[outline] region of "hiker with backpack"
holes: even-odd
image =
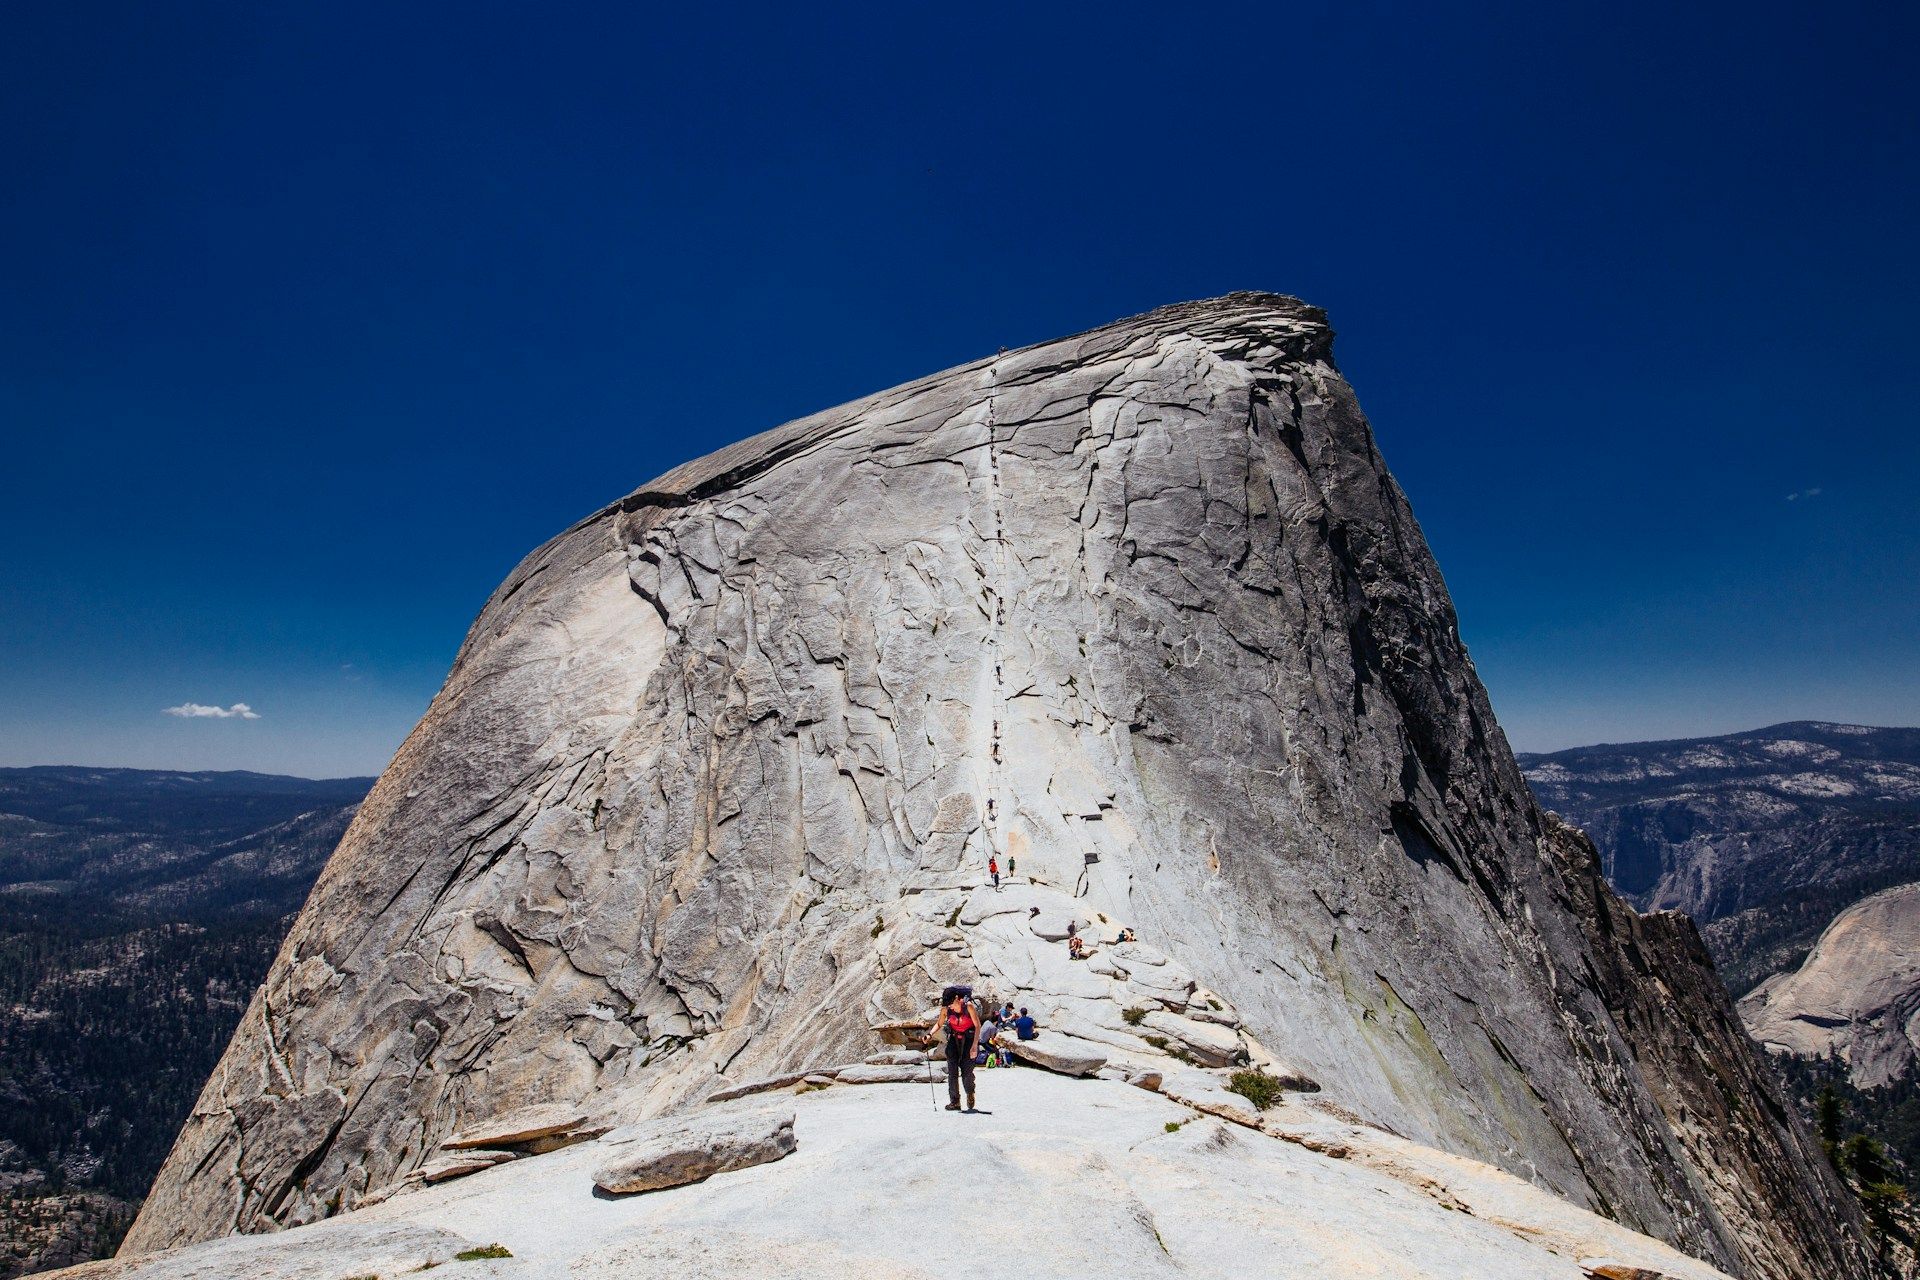
[[[982,1021],[970,998],[971,992],[968,987],[950,986],[943,991],[942,1006],[936,1023],[935,1034],[944,1034],[944,1052],[950,1101],[945,1110],[961,1111],[961,1087],[964,1082],[967,1111],[975,1110],[975,1057],[980,1037]]]

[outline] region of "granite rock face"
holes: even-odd
[[[1830,924],[1799,969],[1772,977],[1742,999],[1738,1008],[1754,1038],[1770,1050],[1815,1058],[1838,1052],[1856,1086],[1878,1088],[1910,1074],[1920,1063],[1920,885],[1904,885],[1878,893],[1848,909]]]
[[[1290,298],[1233,294],[982,361],[775,429],[669,473],[533,552],[486,605],[433,705],[359,812],[198,1104],[125,1247],[130,1251],[315,1220],[414,1169],[463,1126],[540,1101],[623,1121],[673,1112],[737,1083],[864,1057],[879,1025],[923,1016],[943,982],[972,981],[1066,1034],[1112,1049],[1118,1070],[1170,1047],[1259,1063],[1278,1055],[1354,1114],[1425,1144],[1494,1164],[1743,1276],[1863,1275],[1857,1214],[1758,1067],[1689,929],[1632,911],[1606,889],[1589,845],[1543,818],[1514,763],[1459,639],[1441,576],[1332,356],[1323,314]],[[1067,958],[1067,925],[1095,944],[1089,960]],[[990,851],[1009,883],[987,887]]]

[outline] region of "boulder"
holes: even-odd
[[[424,1273],[455,1260],[460,1252],[474,1248],[473,1241],[437,1228],[407,1222],[367,1222],[348,1219],[323,1222],[289,1233],[229,1237],[187,1249],[175,1249],[88,1263],[56,1273],[63,1280],[359,1280]]]
[[[546,1137],[565,1134],[586,1125],[586,1117],[572,1107],[561,1104],[536,1104],[469,1126],[440,1144],[444,1150],[454,1150],[507,1147]]]
[[[516,1158],[516,1153],[504,1151],[472,1151],[443,1156],[430,1161],[415,1172],[421,1182],[431,1185],[472,1174]]]
[[[1162,1011],[1147,1013],[1141,1025],[1144,1033],[1156,1034],[1185,1049],[1195,1059],[1205,1066],[1227,1066],[1244,1056],[1244,1048],[1238,1036],[1233,1030],[1216,1023],[1201,1022]]]
[[[1586,1275],[1594,1280],[1669,1280],[1663,1272],[1622,1262],[1608,1258],[1581,1259],[1581,1266]]]
[[[922,1057],[916,1060],[918,1065],[862,1063],[843,1068],[836,1073],[834,1078],[838,1083],[849,1085],[924,1082],[928,1076],[927,1060]]]
[[[1098,1071],[1109,1060],[1106,1051],[1093,1043],[1052,1031],[1040,1031],[1033,1040],[1015,1040],[1011,1048],[1017,1058],[1052,1071],[1075,1076],[1086,1076]]]
[[[780,1160],[797,1149],[792,1108],[698,1115],[638,1125],[608,1136],[607,1145],[619,1148],[613,1159],[593,1173],[594,1185],[612,1194],[632,1194],[699,1182],[717,1174]]]
[[[866,1059],[866,1064],[897,1066],[917,1066],[925,1062],[929,1056],[928,1052],[923,1050],[900,1049],[879,1052],[871,1055]]]
[[[927,1018],[908,1018],[879,1023],[870,1028],[886,1043],[893,1045],[905,1045],[923,1038],[934,1024]]]
[[[814,1075],[833,1076],[845,1068],[842,1064],[810,1067],[731,1085],[707,1095],[704,1101],[710,1104],[728,1102],[741,1098],[791,1087]]]

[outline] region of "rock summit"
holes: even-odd
[[[666,473],[533,551],[487,602],[435,701],[352,822],[187,1124],[125,1246],[130,1253],[336,1216],[440,1157],[449,1138],[516,1128],[526,1107],[544,1104],[606,1127],[675,1115],[742,1084],[857,1064],[954,980],[1027,1007],[1079,1062],[1122,1075],[1244,1064],[1319,1084],[1318,1104],[1412,1143],[1490,1165],[1741,1277],[1865,1274],[1856,1211],[1761,1066],[1686,919],[1634,913],[1604,885],[1591,845],[1534,804],[1461,643],[1442,578],[1334,358],[1324,314],[1289,297],[1236,293],[975,362],[769,431]],[[504,1178],[557,1153],[474,1175]]]

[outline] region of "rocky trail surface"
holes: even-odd
[[[1057,1066],[1179,1080],[1214,1063],[1263,1062],[1369,1128],[1508,1173],[1563,1201],[1754,1280],[1866,1274],[1859,1215],[1755,1056],[1689,922],[1636,912],[1606,888],[1592,845],[1536,807],[1464,651],[1440,574],[1333,358],[1325,316],[1293,298],[1233,294],[980,361],[789,424],[678,468],[564,532],[517,567],[477,619],[442,691],[356,816],[189,1119],[123,1251],[128,1254],[418,1202],[453,1138],[542,1103],[576,1111],[580,1133],[677,1117],[758,1082],[911,1070],[912,1063],[868,1060],[875,1032],[924,1015],[943,983],[963,981],[1041,1014]],[[895,1166],[930,1202],[961,1198],[954,1164]],[[1058,1255],[1104,1262],[1105,1218],[1087,1204],[1087,1235],[1048,1238]],[[452,1190],[514,1179],[565,1151],[503,1161],[444,1184]],[[809,1151],[802,1109],[799,1154],[711,1180],[781,1177]],[[1125,1191],[1111,1151],[1084,1167],[1088,1187]],[[1110,1079],[1082,1095],[1168,1105]],[[1070,923],[1102,945],[1087,961],[1065,956]],[[1260,1161],[1304,1159],[1301,1148],[1262,1140]],[[695,1221],[684,1251],[728,1247]],[[1012,1181],[1037,1157],[989,1163]],[[986,883],[989,856],[1011,874],[997,892]]]
[[[617,1132],[548,1154],[522,1158],[447,1184],[416,1188],[332,1221],[267,1237],[242,1237],[58,1273],[66,1280],[210,1280],[244,1274],[255,1280],[388,1280],[430,1265],[449,1280],[591,1280],[630,1276],[909,1279],[952,1274],[942,1241],[1018,1241],[1006,1266],[1025,1278],[1260,1276],[1283,1280],[1365,1275],[1390,1280],[1580,1280],[1598,1276],[1725,1280],[1724,1273],[1499,1171],[1350,1122],[1303,1095],[1230,1120],[1127,1084],[1019,1069],[982,1072],[980,1114],[937,1112],[924,1085],[832,1086],[708,1105],[682,1118],[679,1125],[744,1133],[769,1114],[786,1117],[791,1151],[698,1181],[628,1196],[595,1192],[596,1170],[636,1144]]]

